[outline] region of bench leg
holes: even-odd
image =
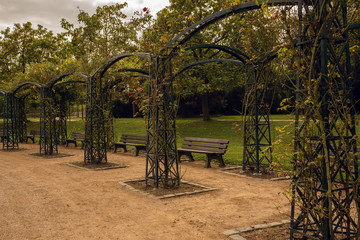
[[[141,146],[137,146],[139,147],[136,147],[136,156],[140,155],[139,154],[139,151],[142,150],[146,151],[146,147]]]
[[[207,158],[206,163],[205,161],[205,166],[203,167],[207,168],[211,168],[211,155],[210,154],[206,154]]]
[[[219,167],[225,167],[226,166],[224,162],[223,157],[221,154],[218,158],[219,163]]]
[[[84,141],[81,141],[81,149],[84,149]]]
[[[211,159],[215,159],[219,161],[219,167],[224,167],[226,166],[223,160],[223,159],[222,155],[210,154],[206,154],[207,156],[207,160],[205,164],[205,168],[210,168],[211,166]]]
[[[179,162],[181,162],[181,156],[185,155],[188,156],[189,160],[190,161],[192,161],[190,162],[194,161],[194,159],[191,153],[192,152],[186,152],[178,151],[178,154]]]
[[[136,151],[135,156],[138,156],[139,154],[139,149],[140,148],[136,147]]]
[[[127,152],[126,146],[122,145],[115,145],[114,143],[114,148],[113,152],[116,153],[118,148],[123,148],[125,153],[126,152]]]
[[[29,138],[33,143],[35,143],[35,139],[34,141],[35,137],[27,136],[25,142],[26,143],[28,143]]]

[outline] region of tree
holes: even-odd
[[[15,24],[13,28],[7,28],[1,32],[0,39],[0,81],[9,86],[13,85],[13,80],[16,75],[20,73],[24,74],[29,70],[32,64],[40,64],[45,62],[58,63],[68,56],[65,53],[62,49],[62,41],[64,40],[61,35],[56,36],[41,25],[37,25],[37,29],[32,28],[32,23],[28,22],[23,24]]]
[[[68,46],[74,57],[79,61],[88,66],[85,72],[89,72],[111,57],[126,52],[132,52],[137,50],[136,45],[138,41],[138,31],[142,29],[145,23],[149,21],[151,17],[149,14],[143,14],[137,11],[130,21],[126,21],[128,16],[121,11],[127,6],[127,3],[117,4],[101,6],[96,8],[96,12],[92,15],[80,9],[79,8],[78,21],[81,25],[80,27],[76,27],[65,19],[62,19],[61,23],[62,27],[65,31],[65,35],[70,39]]]

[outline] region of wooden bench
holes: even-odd
[[[8,137],[6,133],[5,133],[3,129],[0,129],[0,137],[2,143],[6,137],[7,139]]]
[[[33,143],[35,143],[35,137],[39,137],[40,139],[40,130],[30,130],[30,134],[26,136],[26,140],[25,141],[27,144],[29,139],[32,140]]]
[[[119,142],[114,142],[114,153],[118,152],[117,151],[117,148],[123,148],[125,153],[127,150],[126,146],[132,146],[136,148],[136,156],[138,156],[140,150],[146,150],[147,136],[142,134],[122,134],[121,138]]]
[[[205,164],[205,168],[211,168],[211,159],[218,159],[220,167],[225,167],[225,164],[223,160],[223,156],[226,152],[229,142],[229,140],[219,139],[199,138],[189,137],[185,137],[180,149],[178,149],[178,156],[180,161],[182,155],[187,155],[190,161],[194,161],[192,153],[203,153],[207,155],[207,160]]]
[[[65,142],[66,140],[66,146],[67,148],[69,143],[74,143],[75,147],[77,147],[77,141],[81,141],[81,149],[85,148],[84,147],[85,133],[83,132],[72,132],[71,137],[66,139]]]

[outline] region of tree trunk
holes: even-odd
[[[136,116],[136,105],[133,101],[132,104],[132,113],[134,119]]]
[[[203,119],[204,121],[208,121],[210,120],[209,107],[208,93],[204,93],[201,98],[202,100],[202,107]]]

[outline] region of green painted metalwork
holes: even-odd
[[[7,149],[16,148],[18,149],[18,145],[19,141],[23,141],[27,132],[27,121],[25,111],[25,100],[28,94],[17,96],[21,90],[35,86],[35,87],[40,88],[40,84],[36,83],[28,82],[23,83],[19,84],[13,88],[7,93],[8,97],[5,98],[4,111],[4,123],[3,130],[9,137],[5,138],[7,142],[3,142],[3,147]]]
[[[149,58],[149,54],[143,53],[125,53],[114,57],[107,61],[97,69],[93,75],[88,78],[86,89],[86,115],[85,130],[84,163],[89,164],[107,162],[107,148],[111,141],[111,134],[110,136],[112,126],[109,111],[106,111],[105,100],[108,100],[107,89],[104,82],[104,77],[110,67],[120,60],[131,57]]]
[[[49,155],[58,153],[57,142],[58,144],[56,133],[56,123],[55,119],[57,114],[56,113],[56,109],[54,108],[54,104],[53,93],[48,87],[44,86],[45,87],[41,87],[41,101],[40,124],[40,154]]]
[[[296,44],[298,48],[300,67],[303,71],[299,76],[297,83],[298,88],[296,96],[298,114],[303,113],[304,117],[301,122],[298,115],[296,121],[295,150],[293,190],[291,233],[291,239],[359,239],[359,221],[358,217],[359,205],[357,149],[356,142],[354,100],[353,101],[350,57],[347,24],[347,1],[312,0],[314,1],[299,1],[299,38]]]
[[[264,97],[268,94],[267,87],[266,73],[264,63],[259,66],[254,66],[248,67],[247,71],[250,72],[247,75],[245,87],[244,114],[243,145],[244,143],[243,156],[243,170],[250,168],[255,169],[258,174],[261,168],[267,168],[272,161],[272,146],[270,130],[270,103],[264,102]]]
[[[57,110],[56,119],[56,129],[57,143],[64,144],[65,144],[67,137],[67,125],[68,115],[70,110],[70,106],[69,102],[64,99],[60,99],[60,101],[58,101],[54,102],[54,106]],[[52,88],[55,94],[58,92],[59,87],[60,87],[71,84],[77,84],[86,85],[86,80],[66,80],[66,78],[63,82],[63,78],[57,78],[56,81],[53,81]],[[77,73],[71,73],[73,74],[68,74],[65,76],[79,76],[87,80],[87,76]],[[62,98],[64,97],[66,96],[62,96]]]
[[[149,97],[147,133],[146,168],[146,183],[152,181],[156,187],[171,187],[178,186],[180,183],[179,162],[176,145],[176,131],[175,127],[176,109],[176,103],[174,97],[172,80],[173,78],[172,74],[171,63],[168,58],[162,56],[158,56],[152,59],[150,73]]]
[[[19,148],[18,141],[17,128],[16,130],[18,120],[16,114],[18,106],[18,102],[17,102],[15,97],[10,93],[6,93],[4,99],[4,110],[3,131],[3,149],[9,150],[12,149],[17,149]]]
[[[14,114],[17,114],[17,119],[19,120],[15,123],[17,123],[17,127],[16,128],[18,132],[17,134],[18,136],[19,142],[23,142],[26,140],[27,130],[27,119],[25,109],[25,100],[27,96],[24,97],[18,98],[17,97],[17,101],[18,111]]]
[[[175,113],[176,108],[173,104],[172,87],[171,81],[172,81],[171,61],[173,57],[177,56],[181,46],[197,33],[209,26],[219,21],[235,14],[242,13],[253,10],[260,9],[263,2],[259,1],[241,4],[208,16],[189,27],[179,34],[168,43],[153,60],[150,75],[150,84],[149,91],[150,101],[148,113],[148,147],[147,158],[146,179],[153,179],[157,187],[160,181],[164,181],[160,178],[164,175],[173,177],[172,183],[178,181],[178,161],[173,160],[175,155],[177,159],[176,144],[172,139],[176,136],[175,121]],[[295,0],[284,1],[275,0],[271,1],[266,1],[267,4],[276,6],[283,5],[293,5],[299,2]],[[166,160],[163,169],[161,166],[164,162],[161,158],[165,156],[169,157],[169,161],[175,166],[168,167]],[[231,54],[236,54],[236,51],[230,51]],[[203,48],[203,46],[195,47],[196,48]],[[170,133],[165,135],[163,132]],[[217,48],[215,45],[211,47]],[[161,90],[160,94],[157,92]]]

